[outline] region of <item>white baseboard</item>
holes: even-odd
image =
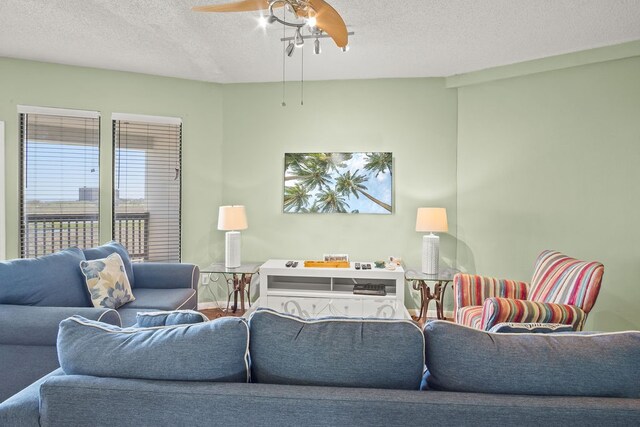
[[[437,313],[435,309],[427,311],[427,315],[428,319],[436,319],[437,317]],[[451,311],[444,311],[443,313],[444,315],[447,320],[451,320],[453,317],[453,311],[449,310]],[[408,309],[409,312],[411,316],[418,316],[419,313],[419,309],[415,308],[417,309]]]
[[[198,305],[198,310],[207,309],[213,309],[222,308],[222,309],[226,308],[227,302],[226,300],[222,301],[215,301],[199,302]]]
[[[222,308],[220,309],[226,308],[227,300],[223,301],[212,301],[202,302],[198,303],[198,310],[207,309],[213,309]],[[427,315],[428,319],[437,319],[437,313],[435,309],[431,310],[428,310]],[[451,320],[453,317],[453,311],[445,311],[444,314],[447,319]],[[417,316],[419,311],[418,309],[408,309],[409,314],[412,316]],[[252,306],[256,306],[258,302],[257,300],[252,303]]]

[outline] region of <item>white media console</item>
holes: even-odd
[[[399,266],[394,270],[376,269],[373,262],[367,262],[373,268],[365,270],[356,270],[352,261],[349,268],[330,268],[304,267],[304,261],[298,260],[298,267],[286,267],[287,260],[269,260],[260,267],[260,297],[257,305],[304,317],[341,316],[390,318],[404,319],[410,318],[404,304],[404,269]],[[385,284],[386,296],[352,294],[354,284]]]

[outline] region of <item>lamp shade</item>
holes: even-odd
[[[219,206],[218,226],[218,230],[243,230],[248,228],[245,206],[239,205],[235,206]]]
[[[416,222],[416,231],[421,232],[448,232],[448,226],[446,212],[446,208],[428,208],[424,207],[422,208],[418,208]]]

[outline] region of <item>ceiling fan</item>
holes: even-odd
[[[269,10],[269,15],[266,22],[271,23],[278,22],[284,25],[296,28],[294,40],[296,46],[300,47],[304,42],[300,29],[305,26],[309,28],[312,37],[316,37],[316,53],[319,53],[319,45],[317,37],[321,37],[323,32],[333,39],[336,45],[344,51],[348,49],[348,33],[345,22],[335,9],[323,0],[243,0],[237,2],[214,5],[192,7],[192,10],[200,12],[240,12],[260,10]],[[274,9],[282,7],[294,14],[299,21],[289,21],[274,14]]]

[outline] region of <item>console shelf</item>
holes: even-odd
[[[349,268],[340,268],[304,267],[304,261],[298,260],[298,267],[286,267],[287,260],[269,260],[260,267],[260,299],[258,305],[304,317],[345,316],[389,318],[410,318],[404,304],[404,271],[400,266],[393,270],[380,269],[356,270],[352,261]],[[370,284],[384,284],[386,292],[386,296],[353,294],[353,285],[358,284]]]

